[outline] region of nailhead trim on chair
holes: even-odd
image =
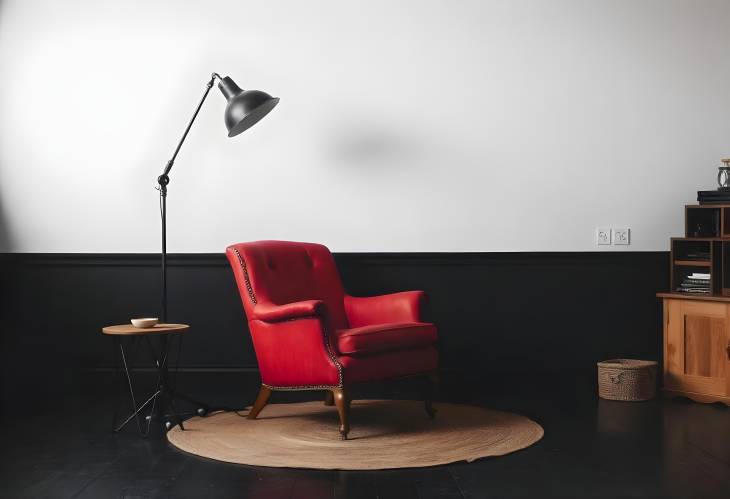
[[[327,331],[324,324],[321,329],[326,350],[328,356],[338,371],[338,385],[308,385],[288,387],[277,387],[263,383],[261,384],[273,390],[289,390],[293,391],[298,390],[317,390],[339,388],[343,388],[343,377],[342,366],[331,348]],[[232,249],[236,255],[242,270],[248,294],[253,304],[258,304],[251,285],[245,262],[237,249],[234,246]]]
[[[249,276],[247,271],[247,267],[243,259],[236,247],[232,248],[236,255],[244,275],[244,278],[248,294],[253,304],[257,304],[257,301],[251,285]]]
[[[262,385],[272,390],[279,391],[295,391],[318,390],[329,390],[338,388],[342,388],[342,385],[312,385],[284,387],[273,386],[268,384],[262,383]]]
[[[338,387],[343,387],[343,370],[342,366],[337,358],[335,354],[332,350],[327,331],[326,325],[322,324],[321,331],[322,329],[323,339],[327,353],[333,363],[338,371]],[[319,322],[322,323],[322,321]]]

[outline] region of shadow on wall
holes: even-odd
[[[365,166],[378,166],[382,167],[389,164],[397,163],[404,165],[423,155],[424,147],[411,137],[406,136],[382,126],[368,126],[364,123],[346,123],[338,127],[335,133],[328,137],[327,149],[336,164],[348,165],[355,168]]]

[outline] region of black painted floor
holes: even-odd
[[[220,463],[181,453],[168,444],[160,432],[146,440],[138,437],[132,428],[117,436],[110,433],[112,400],[103,393],[107,374],[93,373],[50,397],[5,416],[0,433],[0,498],[251,498],[262,499],[377,498],[509,498],[513,497],[600,498],[725,498],[730,497],[730,410],[722,406],[696,404],[681,399],[631,403],[597,400],[592,374],[567,372],[530,376],[494,375],[480,380],[452,373],[443,375],[441,399],[524,413],[544,426],[546,434],[542,441],[530,448],[507,456],[432,468],[385,471],[353,472],[263,468]],[[240,373],[184,374],[178,383],[213,403],[235,404],[242,393],[250,404],[256,392],[255,376]],[[416,386],[368,387],[363,396],[409,397],[415,395]],[[276,394],[273,403],[308,398],[313,394]]]

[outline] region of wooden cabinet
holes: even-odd
[[[730,406],[730,298],[722,296],[691,296],[675,293],[658,293],[663,300],[664,328],[663,346],[664,356],[664,392],[668,395],[682,395],[700,402],[723,402]]]

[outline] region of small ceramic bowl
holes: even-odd
[[[135,318],[130,320],[134,327],[141,328],[150,328],[158,324],[159,320],[158,318]]]

